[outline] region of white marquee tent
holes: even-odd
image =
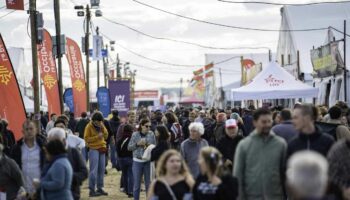
[[[253,100],[276,99],[283,99],[306,98],[317,97],[318,93],[318,88],[314,88],[298,80],[278,64],[279,63],[272,62],[257,75],[249,84],[236,89],[232,89],[232,100],[238,101],[241,100]]]

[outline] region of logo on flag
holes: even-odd
[[[47,73],[44,77],[44,85],[50,90],[54,87],[57,81],[55,78],[48,74]]]
[[[85,89],[85,83],[84,83],[79,79],[77,79],[73,84],[73,86],[76,90],[80,92],[81,91]]]
[[[12,72],[11,72],[6,68],[4,67],[6,66],[0,66],[0,82],[6,85],[8,85],[9,81],[11,80]]]

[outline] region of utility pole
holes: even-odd
[[[273,61],[272,60],[272,53],[270,49],[269,48],[269,53],[268,51],[269,57],[269,62]]]
[[[97,88],[101,87],[100,86],[100,68],[99,64],[100,64],[99,60],[97,60]],[[97,25],[96,29],[96,33],[98,37],[99,35],[99,28]]]
[[[86,6],[86,22],[85,29],[86,27],[85,34],[85,45],[86,63],[86,78],[87,102],[87,112],[90,112],[90,104],[89,87],[90,89],[89,84],[90,86],[89,81],[90,77],[89,76],[89,29],[91,17],[90,9],[88,3]]]
[[[58,70],[58,75],[59,79],[58,81],[59,93],[59,97],[61,112],[62,113],[64,112],[63,97],[63,91],[62,68],[62,62],[61,57],[62,59],[61,46],[61,36],[60,17],[60,9],[59,0],[54,0],[54,13],[55,19],[56,37],[56,46],[57,52]]]
[[[119,58],[119,54],[117,54],[117,62],[116,67],[117,75],[117,79],[120,79],[121,77],[120,62]]]
[[[344,20],[344,51],[343,49],[344,53],[344,79],[343,77],[344,81],[344,101],[347,102],[347,73],[346,58],[346,20]]]
[[[36,0],[30,0],[29,3],[30,24],[31,28],[31,37],[32,57],[32,61],[33,79],[34,107],[35,123],[39,131],[40,129],[40,118],[38,117],[40,113],[40,104],[39,97],[40,99],[39,92],[39,84],[38,67],[37,46],[37,39],[36,18],[37,14],[36,7]]]

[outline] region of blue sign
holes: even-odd
[[[107,49],[103,49],[101,50],[102,56],[103,57],[108,57],[108,50]],[[92,57],[93,55],[93,49],[89,49],[89,56]]]
[[[96,96],[97,98],[99,111],[101,111],[102,112],[104,117],[107,118],[110,113],[110,95],[109,90],[105,87],[99,87],[97,91]]]
[[[67,88],[64,93],[63,97],[64,99],[64,103],[66,104],[69,109],[71,113],[74,113],[74,106],[73,93],[72,88]]]

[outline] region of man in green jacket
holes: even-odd
[[[236,151],[233,172],[234,176],[238,178],[240,190],[239,195],[239,200],[283,200],[284,198],[283,186],[286,152],[287,146],[285,141],[271,131],[272,123],[272,116],[270,111],[266,109],[258,109],[253,115],[253,123],[256,129],[246,138],[239,143]]]

